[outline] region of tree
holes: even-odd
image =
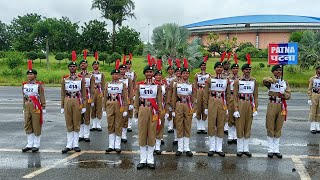
[[[296,31],[291,33],[289,38],[289,42],[298,42],[298,44],[301,40],[303,36],[303,31]]]
[[[91,9],[97,9],[101,11],[102,17],[112,21],[112,48],[113,52],[115,52],[115,48],[116,36],[115,38],[116,30],[116,25],[117,25],[121,26],[123,21],[127,18],[135,18],[135,16],[133,12],[132,12],[135,8],[135,3],[131,0],[93,0]]]
[[[10,37],[11,39],[10,32],[8,31],[8,27],[4,22],[3,24],[0,20],[0,50],[3,51],[9,50],[11,45],[10,44]]]
[[[136,45],[138,45],[142,44],[142,42],[140,38],[140,33],[133,29],[128,27],[129,26],[125,26],[120,28],[116,34],[116,40],[117,38],[116,46],[120,48],[121,48],[122,51],[119,53],[127,54],[132,53],[134,50]]]
[[[152,44],[147,44],[144,50],[144,54],[150,54],[155,57],[161,57],[165,65],[166,65],[168,57],[173,60],[177,58],[181,59],[186,57],[188,61],[191,68],[197,66],[199,62],[198,59],[202,59],[202,53],[199,51],[200,47],[200,38],[195,38],[188,44],[188,38],[191,32],[185,28],[180,26],[176,24],[164,24],[158,27],[153,30],[152,39]]]
[[[81,40],[80,44],[82,49],[88,49],[92,52],[99,51],[104,51],[108,50],[110,46],[109,45],[110,34],[107,30],[106,28],[107,24],[105,22],[101,22],[97,20],[93,20],[83,24],[85,25],[81,27],[82,29]]]
[[[207,42],[208,46],[208,51],[214,54],[217,53],[221,55],[222,54],[225,52],[232,52],[235,47],[236,49],[238,42],[237,44],[237,39],[236,37],[232,37],[232,39],[228,38],[221,40],[218,38],[220,37],[219,34],[215,33],[209,33]]]
[[[34,39],[32,35],[35,24],[36,24],[41,20],[41,16],[37,14],[28,14],[23,16],[19,16],[16,18],[14,18],[9,27],[10,33],[12,33],[12,44],[14,49],[20,51],[29,51],[36,50],[37,48],[35,42],[34,44]]]
[[[320,65],[320,60],[319,62],[320,54],[320,43],[319,45],[320,39],[320,32],[316,31],[316,32],[309,30],[305,31],[304,31],[300,42],[299,45],[299,62],[300,68],[308,68],[311,66],[315,66]]]

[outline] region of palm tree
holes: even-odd
[[[131,0],[93,0],[91,9],[98,9],[101,11],[102,17],[103,17],[112,21],[113,28],[112,39],[112,49],[114,53],[115,51],[115,44],[116,38],[115,40],[116,25],[117,25],[121,26],[123,21],[127,18],[135,18],[135,16],[133,12],[132,12],[135,8],[135,3]]]
[[[187,58],[190,68],[197,66],[200,61],[197,60],[202,58],[202,54],[199,50],[201,41],[198,37],[193,39],[189,44],[188,39],[191,32],[185,28],[173,23],[168,24],[164,24],[158,27],[153,30],[152,39],[152,44],[148,43],[144,50],[144,54],[150,54],[154,56],[163,60],[165,66],[167,66],[167,59],[171,59],[173,60],[177,59]]]
[[[320,54],[320,32],[318,31],[316,32],[309,30],[305,31],[304,30],[302,38],[299,44],[299,60],[300,58],[299,64],[301,68],[308,68],[311,66],[315,66],[320,65],[320,60],[319,62]]]

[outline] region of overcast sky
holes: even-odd
[[[148,24],[151,39],[152,29],[164,23],[176,23],[180,25],[184,25],[201,21],[218,18],[243,15],[272,14],[299,15],[320,17],[320,1],[312,0],[265,0],[261,2],[263,0],[133,0],[136,7],[134,11],[137,19],[129,19],[129,21],[124,22],[124,25],[128,25],[141,33],[142,40],[147,41],[148,39]],[[5,23],[10,23],[12,19],[20,15],[24,15],[28,13],[36,13],[48,17],[53,17],[60,18],[63,16],[69,17],[74,22],[80,22],[80,26],[84,22],[95,19],[102,20],[100,12],[97,10],[91,10],[92,0],[0,0],[0,5],[1,9],[0,14],[0,20]],[[107,21],[109,29],[112,27],[111,22]]]

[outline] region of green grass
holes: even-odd
[[[67,65],[69,61],[64,60],[59,63],[59,61],[55,60],[53,54],[49,58],[49,70],[46,69],[46,60],[42,60],[42,62],[38,59],[34,61],[33,68],[38,71],[38,80],[42,81],[48,86],[59,86],[60,82],[62,76],[68,74],[68,70]],[[308,79],[315,74],[314,70],[301,71],[295,66],[291,67],[287,66],[289,67],[285,67],[284,77],[289,83],[291,87],[296,88],[306,88],[308,85]],[[26,77],[25,73],[27,69],[27,62],[25,61],[18,69],[22,71],[22,75],[15,77],[5,74],[5,72],[12,71],[5,65],[4,60],[0,60],[3,65],[0,69],[0,85],[9,86],[7,85],[14,86],[21,85],[21,82],[25,81]],[[267,59],[252,59],[252,76],[256,78],[260,86],[262,86],[262,79],[272,75],[271,71],[271,67],[267,67]],[[142,72],[147,62],[144,57],[133,57],[133,62],[132,68],[137,74],[138,80],[142,80],[144,76]],[[109,66],[108,64],[100,62],[100,70],[106,74],[107,82],[111,79],[110,73],[114,66],[114,62]],[[210,58],[207,65],[207,72],[214,74],[214,68],[213,70],[214,63],[218,61],[218,58]],[[92,71],[91,63],[94,61],[93,57],[88,57],[89,64],[87,70]],[[195,68],[191,73],[190,78],[193,81],[194,74],[200,70]],[[264,63],[265,67],[260,69],[259,63]],[[240,67],[246,62],[239,62]],[[242,74],[241,70],[239,70],[239,74]],[[166,73],[163,75],[166,76]]]

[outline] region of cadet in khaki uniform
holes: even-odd
[[[176,64],[175,75],[175,79],[171,80],[167,97],[167,104],[166,102],[169,111],[170,113],[170,109],[172,112],[172,105],[171,103],[173,91],[173,86],[180,80],[181,76],[181,67],[180,60],[178,59],[176,59]],[[178,144],[177,134],[175,121],[175,117],[173,117],[173,123],[174,139],[173,143],[174,145]],[[169,117],[170,119],[170,115],[169,113]]]
[[[169,100],[168,99],[168,95],[170,91],[170,87],[171,81],[175,79],[177,77],[174,74],[175,69],[174,68],[172,64],[172,61],[169,57],[168,62],[169,65],[166,70],[168,74],[169,75],[165,78],[166,84],[166,107],[166,111],[168,115],[166,116],[169,118],[166,118],[168,122],[168,133],[172,133],[174,132],[173,128],[173,124],[172,109],[167,101],[171,101]]]
[[[210,77],[210,73],[206,73],[206,65],[207,59],[208,57],[206,56],[199,66],[200,66],[201,72],[195,74],[194,79],[194,83],[197,87],[197,113],[197,133],[200,134],[207,134],[206,127],[205,129],[205,124],[207,117],[206,113],[205,115],[204,113],[203,100],[203,91],[205,87],[205,83],[206,79]]]
[[[102,131],[101,125],[102,111],[102,104],[103,94],[105,86],[105,77],[104,73],[100,72],[99,69],[98,52],[95,52],[95,60],[92,64],[93,70],[92,75],[93,75],[95,79],[95,83],[94,86],[95,90],[93,100],[94,105],[91,109],[92,129],[91,127],[90,131],[96,131],[94,130],[101,131]]]
[[[61,113],[66,115],[65,116],[67,131],[67,144],[66,148],[61,153],[66,153],[72,149],[77,152],[81,151],[78,144],[79,138],[79,134],[81,122],[81,114],[85,113],[86,109],[84,105],[86,98],[85,78],[81,76],[76,74],[77,64],[74,62],[76,58],[75,51],[73,51],[72,59],[73,61],[68,64],[68,69],[69,67],[70,74],[63,77],[61,83]]]
[[[81,76],[85,79],[86,95],[86,100],[84,103],[84,107],[86,108],[86,112],[83,115],[80,128],[79,137],[79,141],[85,140],[83,141],[88,142],[90,142],[90,137],[89,139],[90,133],[90,121],[91,111],[91,107],[94,107],[94,103],[93,101],[95,89],[94,90],[95,82],[95,76],[94,76],[89,72],[87,72],[87,68],[88,64],[87,60],[81,60],[80,63],[81,72],[78,74]]]
[[[206,80],[206,85],[205,87],[203,100],[204,104],[205,112],[208,116],[208,125],[209,145],[209,149],[208,156],[213,156],[214,153],[216,153],[223,158],[225,155],[222,150],[222,146],[224,131],[224,123],[227,113],[228,115],[227,104],[228,98],[230,97],[230,93],[229,80],[223,77],[222,73],[223,69],[222,62],[216,62],[214,66],[215,72],[216,70],[216,75],[211,77]]]
[[[127,104],[129,112],[131,111],[129,110],[133,110],[133,100],[132,102],[133,94],[133,86],[131,78],[129,78],[124,74],[127,72],[126,68],[126,64],[125,57],[124,55],[123,63],[124,64],[120,65],[120,82],[122,82],[126,84],[127,98]],[[122,134],[121,141],[125,143],[127,142],[127,136],[128,120],[128,116],[123,116],[122,119]]]
[[[126,68],[125,76],[130,79],[131,79],[132,83],[132,94],[134,95],[135,86],[137,77],[136,71],[135,73],[132,69],[131,71],[132,61],[132,53],[130,53],[129,58],[129,60],[125,62]],[[128,125],[127,130],[128,132],[132,132],[132,126],[133,110],[133,106],[131,106],[130,110],[128,112]],[[132,99],[129,99],[130,103],[129,104],[133,105],[134,98],[132,95]]]
[[[234,110],[234,98],[233,94],[234,90],[234,82],[239,79],[238,72],[239,68],[238,61],[236,54],[234,54],[234,57],[235,63],[231,65],[231,69],[232,73],[229,80],[230,84],[230,91],[231,95],[229,100],[227,104],[228,104],[228,110],[230,115],[228,117],[228,139],[228,144],[237,143],[237,137],[235,123],[235,117],[233,116]]]
[[[319,108],[320,100],[320,66],[316,67],[316,75],[310,78],[309,80],[308,95],[310,99],[309,98],[308,103],[310,106],[310,110],[309,119],[311,122],[310,129],[311,133],[316,134],[317,132],[320,133],[320,118],[319,114],[320,114]]]
[[[282,127],[287,115],[287,105],[286,100],[289,100],[291,97],[291,91],[288,82],[282,79],[282,70],[281,65],[276,65],[271,68],[274,77],[264,78],[263,83],[269,90],[268,94],[270,102],[269,102],[267,107],[266,122],[268,145],[269,146],[268,151],[268,158],[272,158],[274,155],[279,158],[282,158],[282,155],[279,150],[280,140]]]
[[[258,101],[258,86],[255,78],[250,77],[251,71],[251,62],[250,55],[247,55],[248,63],[244,64],[241,68],[243,73],[242,77],[234,82],[234,113],[229,115],[233,115],[236,119],[237,139],[237,156],[241,158],[242,154],[251,157],[252,155],[249,151],[249,139],[251,135],[251,129],[253,117],[257,115]],[[230,134],[230,128],[228,132]]]
[[[181,71],[182,75],[180,80],[173,86],[172,102],[173,116],[175,117],[177,133],[178,143],[178,148],[176,152],[176,156],[180,156],[185,151],[187,156],[193,156],[193,154],[190,150],[189,146],[189,142],[191,135],[191,131],[192,119],[196,117],[197,107],[197,90],[195,84],[190,83],[189,80],[190,71],[188,68],[188,63],[186,59],[184,59],[184,67]]]
[[[166,108],[165,110],[166,104],[166,83],[162,76],[162,64],[161,60],[157,60],[157,69],[154,76],[155,82],[157,85],[161,86],[162,98],[162,106],[163,112],[161,113],[159,119],[160,117],[161,122],[160,129],[157,129],[156,137],[155,154],[160,155],[161,153],[161,149],[160,147],[163,141],[164,128],[165,124],[165,118],[168,118],[169,115],[166,112]]]
[[[127,92],[125,84],[119,81],[119,65],[120,61],[118,59],[116,63],[116,68],[112,70],[111,74],[112,78],[112,81],[106,84],[105,87],[103,103],[103,115],[107,117],[108,126],[109,142],[109,147],[106,151],[106,153],[113,151],[115,149],[116,152],[119,153],[121,152],[121,146],[122,124],[122,117],[127,116],[128,107],[127,104],[128,99]]]
[[[27,81],[22,83],[23,103],[24,121],[25,119],[24,128],[27,135],[27,143],[26,147],[22,149],[22,152],[26,152],[30,150],[33,152],[39,152],[41,132],[43,121],[43,116],[46,112],[46,100],[45,102],[43,83],[36,80],[37,75],[37,71],[34,69],[32,69],[32,62],[30,59],[28,62]]]
[[[144,68],[143,72],[146,78],[145,80],[137,83],[136,88],[135,100],[134,104],[135,112],[138,113],[138,126],[139,143],[140,149],[140,161],[137,167],[138,171],[139,170],[147,166],[151,169],[155,169],[154,158],[153,154],[156,137],[157,125],[160,126],[160,121],[159,116],[162,111],[162,96],[161,87],[154,82],[153,78],[154,74],[152,65],[150,60],[148,57],[148,65]]]
[[[230,64],[229,59],[231,55],[231,52],[229,52],[228,55],[228,57],[226,61],[223,61],[223,69],[224,69],[222,73],[224,78],[230,78],[231,75],[230,70]],[[229,118],[228,117],[230,116],[226,116],[224,127],[224,133],[227,134],[228,134],[228,120]],[[225,52],[224,55],[222,58],[223,60],[226,54]]]

